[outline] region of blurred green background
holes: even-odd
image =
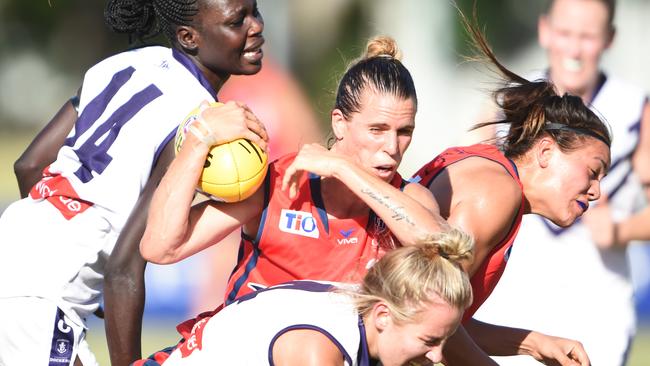
[[[435,0],[257,0],[265,19],[266,53],[295,77],[311,104],[323,131],[327,130],[334,87],[346,65],[361,52],[368,37],[377,34],[388,34],[396,38],[404,53],[404,62],[414,75],[419,96],[418,131],[401,169],[407,175],[445,147],[463,142],[467,128],[478,114],[485,97],[484,90],[492,86],[489,74],[477,66],[463,62],[461,55],[468,53],[452,2]],[[0,0],[0,211],[19,196],[12,165],[34,136],[67,98],[75,93],[81,82],[85,70],[101,59],[128,47],[128,36],[112,34],[103,23],[103,1],[73,0]],[[497,55],[516,72],[523,73],[544,66],[543,52],[536,46],[536,19],[545,2],[541,0],[479,0],[479,15]],[[650,31],[647,21],[650,11],[650,0],[622,0],[615,20],[619,28],[616,43],[603,62],[608,69],[650,90],[650,49],[647,45]],[[196,288],[180,284],[169,294],[157,296],[155,285],[148,296],[143,355],[177,341],[173,325],[194,313],[196,306],[183,299]],[[650,365],[650,328],[643,325],[650,311],[640,302],[641,327],[631,353],[630,366]],[[162,281],[168,291],[170,282],[177,283],[193,270],[192,265],[148,269],[148,282]],[[101,320],[93,320],[89,339],[102,365],[109,365]],[[650,275],[643,271],[648,259],[640,259],[636,265],[638,286],[646,297]],[[457,1],[462,9],[470,9],[471,0]]]

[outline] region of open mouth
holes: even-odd
[[[376,166],[378,167],[374,167],[374,169],[378,176],[384,178],[390,177],[394,172],[394,167],[392,166]]]
[[[582,209],[583,213],[588,210],[589,205],[581,201],[576,200],[576,201],[580,207]]]
[[[582,67],[582,63],[580,60],[572,58],[563,58],[562,63],[563,67],[568,71],[573,72],[577,72],[581,71]]]
[[[263,37],[258,39],[245,49],[244,49],[242,54],[244,58],[248,61],[252,63],[257,63],[262,59],[263,55],[262,46],[265,41]]]

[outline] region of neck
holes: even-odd
[[[215,92],[218,92],[230,77],[231,75],[227,73],[221,73],[215,72],[206,66],[199,60],[198,56],[188,55],[194,64],[198,67],[201,72],[211,85]]]
[[[568,88],[560,83],[553,81],[558,79],[553,77],[553,73],[551,70],[550,77],[553,82],[554,82],[558,92],[558,95],[563,96],[566,92],[572,95],[579,96],[586,105],[590,105],[593,98],[600,79],[600,72],[595,75],[583,88],[573,89]]]
[[[373,326],[374,322],[374,318],[372,313],[364,315],[363,319],[366,336],[367,345],[370,358],[377,360],[379,358],[378,351],[377,338],[378,334],[377,329]]]
[[[528,214],[532,212],[531,203],[531,198],[535,198],[535,191],[530,189],[531,183],[537,179],[530,163],[526,162],[526,158],[519,158],[517,159],[511,159],[515,165],[518,173],[519,179],[521,183],[523,188],[524,198],[524,214]]]

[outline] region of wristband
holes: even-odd
[[[213,132],[210,127],[205,121],[202,116],[202,112],[209,106],[203,105],[202,104],[197,114],[197,118],[192,122],[188,129],[198,139],[209,147],[211,147],[217,143],[216,138]]]

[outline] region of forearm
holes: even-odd
[[[145,298],[144,271],[144,261],[139,275],[134,277],[117,273],[106,277],[104,289],[105,293],[105,328],[111,364],[117,366],[128,365],[141,357],[141,339],[142,319],[144,310]]]
[[[492,366],[497,365],[473,340],[468,334],[462,325],[458,329],[448,340],[444,347],[444,363],[448,366],[464,365],[485,366]]]
[[[188,134],[183,147],[176,158],[172,162],[170,166],[153,195],[149,212],[146,229],[140,244],[140,250],[142,255],[146,260],[158,263],[168,262],[167,258],[176,256],[172,254],[183,244],[190,230],[189,225],[190,213],[195,193],[196,185],[200,177],[208,151],[207,147],[195,138],[192,134]]]
[[[474,319],[471,319],[463,324],[468,333],[480,348],[490,355],[497,356],[528,355],[534,355],[536,352],[536,333],[529,330],[500,326],[481,322]]]
[[[445,230],[446,222],[439,216],[437,204],[432,198],[430,202],[422,203],[400,190],[364,170],[354,163],[343,161],[341,167],[335,171],[335,177],[343,182],[350,190],[367,204],[384,222],[401,244],[406,245],[416,244],[429,235]],[[425,203],[430,207],[425,207]]]
[[[58,151],[63,144],[68,133],[69,133],[77,119],[77,113],[72,103],[68,100],[60,109],[57,113],[39,133],[30,144],[28,147],[14,163],[14,171],[20,191],[21,198],[26,197],[31,189],[42,177],[43,170],[56,159]]]
[[[615,224],[616,226],[614,237],[615,245],[627,245],[630,241],[637,240],[641,240],[646,241],[650,240],[650,206],[646,206],[643,210]]]

